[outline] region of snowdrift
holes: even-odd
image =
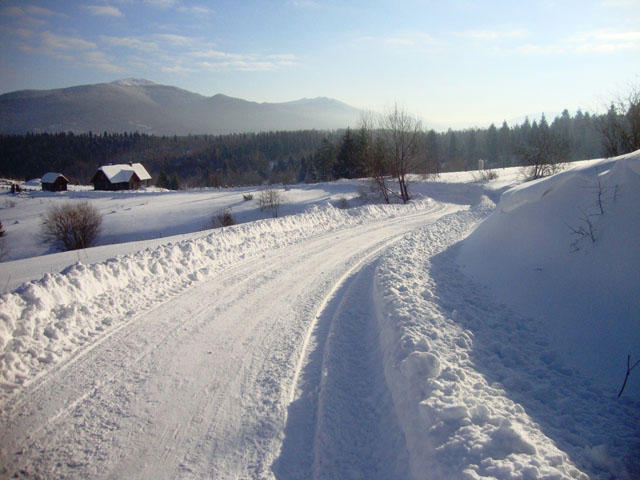
[[[493,203],[488,199],[469,211],[454,213],[443,218],[435,224],[410,234],[388,251],[381,260],[376,273],[375,296],[378,300],[378,316],[386,379],[392,394],[399,422],[404,432],[409,453],[412,477],[417,479],[542,478],[566,479],[573,478],[588,478],[543,434],[521,406],[510,399],[501,385],[484,376],[474,363],[475,332],[458,317],[463,314],[468,320],[483,321],[483,304],[477,297],[459,298],[460,294],[467,293],[460,281],[461,273],[453,268],[456,251],[450,245],[465,237],[471,228],[491,211]],[[439,258],[437,267],[432,263]]]
[[[0,398],[31,379],[49,366],[74,353],[80,346],[91,342],[135,317],[138,313],[149,309],[197,282],[212,278],[222,269],[247,257],[257,255],[319,235],[361,224],[427,210],[435,207],[434,201],[427,199],[404,206],[400,205],[367,206],[346,210],[337,209],[328,204],[322,207],[312,207],[306,213],[274,219],[263,220],[212,231],[204,237],[161,246],[110,259],[104,262],[87,265],[78,262],[59,273],[45,274],[41,279],[27,283],[0,298]]]
[[[555,176],[515,187],[504,193],[494,213],[471,234],[462,247],[460,263],[468,275],[490,288],[501,301],[533,315],[543,322],[541,326],[556,349],[570,366],[589,378],[611,394],[617,393],[624,378],[627,355],[640,360],[640,151],[614,159],[598,161],[586,167],[576,167]],[[625,394],[640,397],[640,375],[634,375],[626,386]]]
[[[469,210],[448,215],[435,224],[409,234],[385,253],[376,272],[375,291],[385,374],[410,456],[413,478],[587,479],[638,478],[640,467],[637,457],[640,419],[640,404],[632,377],[621,399],[615,398],[624,378],[627,352],[639,359],[640,219],[640,152],[608,161],[597,161],[546,179],[518,186],[504,193],[495,211],[488,199]],[[595,240],[579,232],[582,213],[594,224]],[[599,192],[604,212],[600,214]]]

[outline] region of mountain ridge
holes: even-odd
[[[0,134],[10,134],[71,132],[75,133],[100,132],[116,133],[128,131],[160,135],[217,134],[242,133],[281,130],[323,129],[331,130],[356,125],[361,111],[340,101],[325,97],[307,98],[281,103],[259,103],[229,96],[220,93],[209,97],[174,86],[159,84],[147,79],[127,78],[108,83],[88,84],[48,90],[20,90],[0,95]]]

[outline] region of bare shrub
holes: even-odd
[[[73,250],[91,247],[96,241],[101,229],[102,217],[96,207],[85,201],[77,204],[65,204],[51,207],[45,215],[41,231],[42,241],[61,251]]]
[[[278,190],[274,189],[266,189],[261,191],[258,201],[259,206],[261,211],[267,210],[271,211],[272,217],[276,218],[278,215],[280,207],[286,200],[286,196]]]
[[[343,209],[348,209],[349,207],[349,203],[347,198],[343,196],[340,196],[335,203],[336,208]]]
[[[494,170],[488,169],[484,170],[481,170],[473,173],[474,182],[475,181],[479,182],[482,181],[488,181],[495,180],[499,178],[499,174]]]
[[[579,251],[582,243],[584,239],[589,239],[592,244],[595,243],[598,237],[598,231],[592,219],[593,216],[581,211],[581,214],[579,218],[579,223],[576,227],[569,225],[569,227],[571,234],[575,238],[571,245],[572,251]]]
[[[0,260],[1,262],[8,252],[6,244],[6,233],[3,226],[1,222],[0,223]]]
[[[211,221],[213,228],[220,228],[235,225],[236,222],[231,213],[230,209],[227,208],[216,211],[212,217],[212,221]]]
[[[569,144],[550,129],[546,123],[541,120],[541,125],[536,132],[522,144],[518,148],[520,155],[521,153],[523,164],[522,173],[526,180],[535,180],[544,177],[556,174],[564,168],[564,162],[568,155],[569,151]]]

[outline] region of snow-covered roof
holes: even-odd
[[[65,176],[60,173],[47,172],[41,179],[41,183],[53,183],[60,177],[64,178],[68,183],[68,178],[67,180]]]
[[[151,176],[141,163],[134,163],[132,164],[121,164],[101,166],[99,169],[104,173],[111,183],[117,183],[128,182],[131,178],[132,174],[135,173],[141,181],[150,180]]]

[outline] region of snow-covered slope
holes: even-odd
[[[503,194],[497,207],[486,220],[477,223],[492,210],[486,200],[468,211],[451,214],[433,225],[412,233],[388,250],[377,269],[376,295],[385,373],[409,452],[412,478],[498,478],[502,479],[531,478],[638,478],[640,471],[637,450],[640,428],[639,372],[632,372],[622,397],[616,398],[625,377],[627,354],[636,362],[640,357],[640,152],[607,161],[591,161],[546,179],[517,186]],[[589,218],[595,231],[595,243],[586,235],[570,235],[581,226],[581,218]],[[600,214],[599,191],[604,213]]]
[[[471,234],[462,247],[460,261],[469,275],[491,288],[499,299],[542,321],[541,328],[567,363],[611,392],[620,387],[626,370],[627,355],[640,360],[640,151],[625,156],[575,167],[552,177],[518,186],[504,193],[496,211]],[[627,386],[626,394],[640,395],[640,375],[636,375]]]

